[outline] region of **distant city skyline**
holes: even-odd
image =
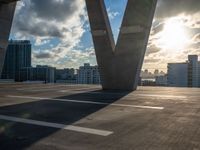
[[[6,57],[3,69],[2,75],[0,78],[3,82],[7,80],[19,82],[31,82],[54,83],[79,84],[100,84],[101,82],[98,65],[90,65],[90,63],[84,63],[84,62],[80,65],[78,69],[72,67],[68,68],[64,67],[65,68],[60,69],[53,67],[48,64],[42,65],[37,64],[36,67],[31,66],[32,62],[31,56],[32,52],[32,46],[29,40],[10,40],[7,49],[6,53]],[[188,59],[182,62],[177,63],[168,63],[167,73],[162,70],[156,69],[154,71],[150,71],[147,69],[141,70],[140,77],[139,82],[138,80],[138,85],[145,86],[161,86],[184,87],[200,87],[200,62],[197,55],[188,55]]]
[[[48,5],[46,5],[47,0],[39,1],[41,0],[22,0],[18,3],[16,12],[11,35],[9,39],[23,39],[30,40],[33,45],[33,65],[40,64],[42,65],[47,64],[60,68],[71,68],[69,67],[77,68],[84,63],[89,63],[96,66],[96,61],[87,15],[85,8],[85,4],[84,0],[68,0],[62,1],[48,0]],[[177,0],[158,0],[157,8],[154,20],[144,63],[143,68],[152,71],[156,69],[162,70],[166,72],[168,62],[181,62],[187,59],[187,55],[192,54],[196,54],[200,57],[200,24],[198,19],[200,18],[200,0],[182,0],[181,2]],[[116,41],[127,0],[105,0],[115,39]]]

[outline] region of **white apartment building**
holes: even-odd
[[[167,86],[167,75],[159,75],[161,76],[156,76],[155,79],[156,85],[159,86]]]
[[[98,69],[98,66],[90,66],[90,64],[89,63],[85,63],[84,66],[80,66],[78,71],[77,72],[77,83],[80,84],[100,84],[100,77]]]

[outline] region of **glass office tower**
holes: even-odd
[[[30,41],[26,40],[19,40],[21,41],[15,40],[10,40],[7,48],[5,61],[4,64],[3,70],[1,78],[4,79],[15,79],[15,81],[19,81],[20,77],[20,69],[24,67],[31,67],[31,45]]]

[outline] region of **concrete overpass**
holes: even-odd
[[[127,6],[120,31],[118,40],[116,44],[115,44],[108,16],[104,2],[104,0],[86,0],[86,4],[88,12],[91,28],[96,55],[102,82],[102,86],[104,90],[136,90],[139,76],[141,69],[147,45],[152,22],[157,2],[157,0],[128,0]],[[15,0],[0,0],[0,54],[0,70],[2,70],[3,62],[5,56],[5,52],[9,35],[13,17],[16,3]]]

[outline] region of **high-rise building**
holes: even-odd
[[[169,63],[168,66],[168,86],[177,87],[187,87],[188,85],[188,72],[187,74],[188,70],[188,64],[186,63]]]
[[[198,87],[199,83],[199,80],[198,80],[200,73],[199,75],[199,70],[197,69],[199,69],[198,65],[199,67],[198,56],[196,55],[189,55],[188,58],[188,87]]]
[[[199,74],[198,81],[198,87],[200,87],[200,62],[199,60],[198,67],[198,76]]]
[[[189,55],[188,57],[188,61],[184,63],[169,63],[168,66],[168,86],[181,87],[200,87],[200,62],[198,62],[198,56],[196,55]]]
[[[4,79],[14,79],[17,81],[19,81],[20,69],[24,67],[31,67],[31,45],[30,41],[26,40],[10,40],[7,48],[5,60],[2,74],[1,78]]]
[[[80,84],[100,84],[100,74],[99,76],[98,66],[90,66],[90,64],[86,63],[83,65],[85,66],[81,66],[78,71],[77,74],[77,83]]]

